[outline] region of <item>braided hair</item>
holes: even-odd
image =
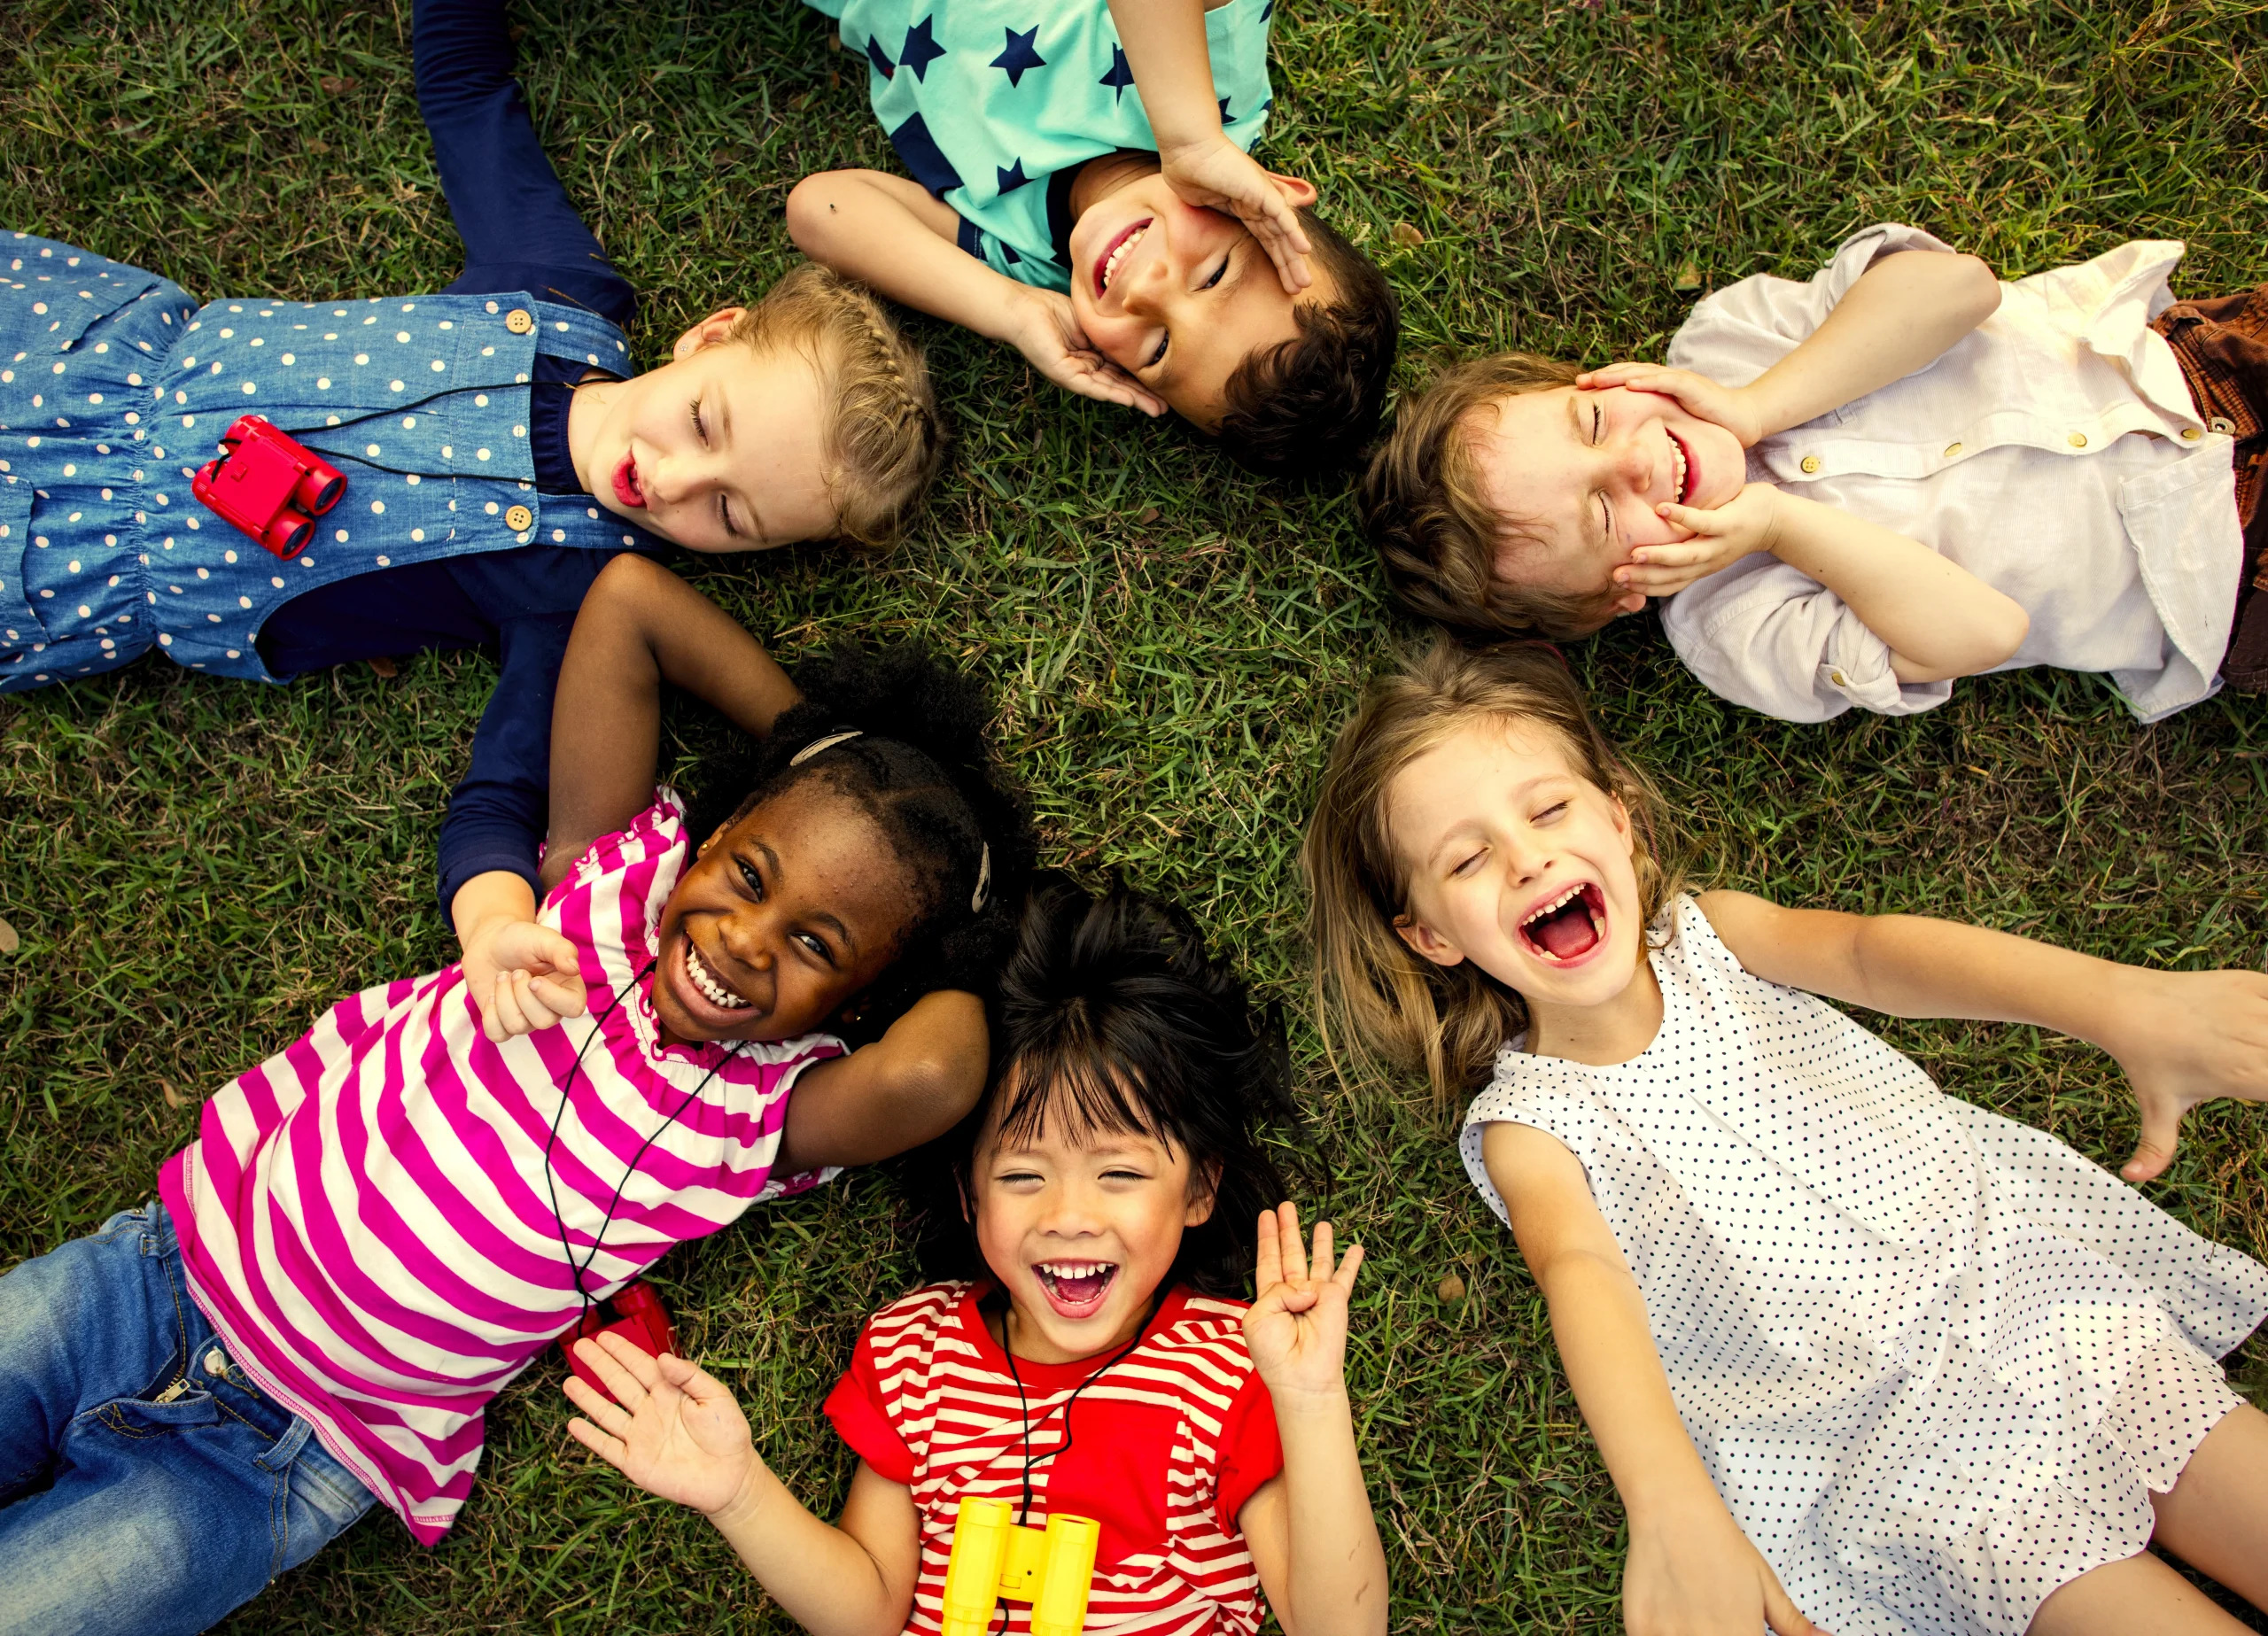
[[[1032,888],[1014,947],[998,977],[993,1074],[985,1097],[965,1121],[900,1168],[916,1207],[918,1248],[925,1276],[983,1276],[983,1262],[962,1201],[971,1198],[975,1146],[988,1116],[996,1111],[1003,1136],[1037,1135],[1050,1120],[1067,1120],[1075,1134],[1115,1130],[1149,1135],[1188,1154],[1193,1183],[1209,1176],[1215,1202],[1208,1221],[1186,1230],[1169,1279],[1216,1297],[1248,1294],[1256,1216],[1286,1196],[1284,1175],[1261,1137],[1265,1127],[1298,1135],[1285,1030],[1277,1010],[1254,1006],[1231,965],[1209,958],[1193,919],[1177,906],[1119,885],[1096,898],[1066,878],[1050,875]]]
[[[817,264],[805,264],[781,279],[734,325],[730,338],[760,350],[795,347],[819,370],[829,411],[822,438],[827,483],[841,538],[854,545],[879,548],[892,543],[918,508],[942,466],[947,436],[921,352],[866,288]]]
[[[992,703],[983,684],[940,660],[920,644],[909,642],[870,651],[849,645],[805,660],[794,671],[804,700],[781,715],[769,736],[711,762],[687,779],[700,792],[692,803],[692,834],[705,835],[793,787],[817,782],[856,805],[874,822],[916,887],[917,897],[891,966],[868,996],[859,1031],[875,1035],[924,993],[949,987],[986,995],[1014,933],[1036,849],[1026,802],[989,745]]]

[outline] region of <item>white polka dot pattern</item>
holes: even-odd
[[[1644,1296],[1652,1334],[1685,1424],[1726,1502],[1807,1617],[1839,1635],[2023,1632],[2047,1593],[2090,1567],[2134,1554],[2150,1536],[2149,1491],[2164,1488],[2235,1398],[2215,1363],[2268,1314],[2268,1268],[2197,1236],[2052,1136],[1945,1095],[1910,1061],[1829,1004],[1746,973],[1689,897],[1680,899],[1670,939],[1650,957],[1666,1001],[1660,1034],[1636,1059],[1602,1068],[1507,1050],[1468,1113],[1460,1145],[1470,1175],[1502,1216],[1480,1156],[1482,1126],[1509,1120],[1546,1130],[1573,1151]]]

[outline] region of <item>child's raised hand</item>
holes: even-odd
[[[586,1008],[586,991],[575,945],[562,934],[536,921],[501,916],[483,922],[465,940],[461,965],[467,989],[480,1012],[485,1035],[493,1043],[555,1026],[562,1018],[583,1015]]]
[[[1137,408],[1154,418],[1167,413],[1168,405],[1094,347],[1081,330],[1068,297],[1059,292],[1031,290],[1022,291],[1006,337],[1048,379],[1076,394]]]
[[[2147,1182],[2163,1174],[2175,1154],[2182,1117],[2197,1104],[2221,1097],[2268,1101],[2268,975],[2241,971],[2169,973],[2131,968],[2121,969],[2121,1019],[2101,1041],[2123,1066],[2135,1089],[2142,1120],[2138,1147],[2120,1172],[2130,1182]]]
[[[1314,283],[1308,260],[1312,246],[1296,214],[1296,208],[1313,203],[1316,194],[1310,183],[1267,171],[1221,132],[1216,131],[1203,140],[1187,143],[1161,156],[1162,176],[1177,195],[1189,204],[1237,216],[1270,257],[1285,292],[1296,295]]]
[[[1665,501],[1655,508],[1661,518],[1689,532],[1684,541],[1642,546],[1634,550],[1629,562],[1613,571],[1613,587],[1619,592],[1635,592],[1650,597],[1666,597],[1757,551],[1771,551],[1779,533],[1781,494],[1767,483],[1750,483],[1723,507],[1706,510]]]
[[[1345,1391],[1343,1361],[1351,1290],[1364,1252],[1359,1244],[1349,1246],[1333,1270],[1332,1229],[1327,1221],[1315,1227],[1312,1260],[1303,1246],[1296,1206],[1288,1201],[1258,1217],[1256,1299],[1246,1314],[1243,1328],[1248,1351],[1269,1391],[1278,1400],[1290,1396],[1341,1398]]]
[[[1580,390],[1601,391],[1619,387],[1670,396],[1691,415],[1732,431],[1745,449],[1760,440],[1763,428],[1757,409],[1740,389],[1728,388],[1699,374],[1660,365],[1623,361],[1578,375],[1575,384]]]
[[[570,1420],[570,1434],[645,1491],[713,1516],[738,1499],[759,1464],[746,1417],[726,1386],[684,1359],[666,1353],[656,1359],[617,1335],[602,1333],[577,1341],[578,1356],[596,1372],[617,1401],[613,1402],[571,1374],[563,1384],[567,1397],[589,1417]]]

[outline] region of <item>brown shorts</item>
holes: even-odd
[[[2168,341],[2184,373],[2199,413],[2210,430],[2233,434],[2235,491],[2244,547],[2244,562],[2230,640],[2220,672],[2228,686],[2244,692],[2268,692],[2268,597],[2258,593],[2268,587],[2268,506],[2263,506],[2264,479],[2268,479],[2268,284],[2242,294],[2175,304],[2154,321],[2152,327]]]

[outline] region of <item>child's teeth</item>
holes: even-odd
[[[713,1004],[727,1009],[737,1009],[746,1006],[750,1002],[727,989],[711,977],[689,939],[687,945],[686,968],[689,976],[702,993]]]

